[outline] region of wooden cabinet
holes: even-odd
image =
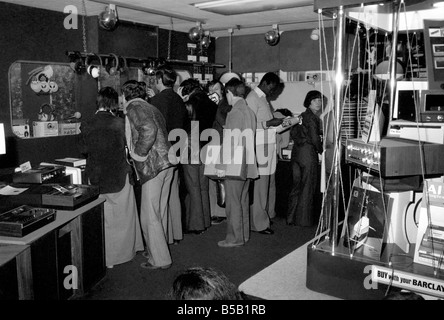
[[[105,276],[106,272],[105,260],[103,199],[97,199],[73,211],[57,210],[57,216],[55,221],[21,238],[7,237],[0,237],[0,299],[66,300],[81,296]]]
[[[30,265],[30,246],[24,245],[4,245],[0,244],[0,300],[33,299],[32,284],[32,273]]]
[[[94,207],[88,211],[81,215],[82,244],[83,286],[83,291],[85,292],[90,290],[98,281],[104,277],[106,273],[105,258],[104,227],[103,204],[102,205]]]

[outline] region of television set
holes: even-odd
[[[420,120],[423,122],[435,122],[444,123],[444,90],[424,90],[421,94]]]
[[[420,120],[418,116],[420,113],[421,92],[428,89],[428,85],[427,81],[398,81],[396,88],[394,104],[392,115],[392,120],[399,120],[410,121],[415,122]]]

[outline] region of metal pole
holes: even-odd
[[[335,147],[337,151],[333,160],[333,173],[331,189],[332,203],[332,209],[330,223],[330,238],[329,238],[333,256],[335,254],[338,232],[338,215],[340,192],[340,174],[339,170],[340,166],[342,149],[340,124],[341,124],[343,92],[344,73],[343,62],[344,56],[343,52],[345,33],[345,16],[343,6],[340,6],[337,13],[338,24],[337,35],[335,70],[336,74],[335,79],[335,106],[334,110],[335,118],[336,136]]]
[[[228,65],[229,71],[231,74],[232,66],[232,39],[233,29],[231,28],[229,28],[228,31],[230,35],[229,36],[229,61]]]
[[[392,37],[391,53],[390,66],[390,82],[389,88],[390,98],[389,121],[391,118],[393,113],[396,89],[396,76],[397,54],[397,49],[399,22],[399,1],[393,1],[393,7],[392,30],[393,30]]]

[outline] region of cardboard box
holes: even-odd
[[[80,124],[79,122],[71,123],[64,122],[60,122],[58,125],[58,134],[61,135],[75,135],[80,133]]]
[[[58,136],[58,122],[56,121],[34,121],[33,124],[33,136],[36,137]]]

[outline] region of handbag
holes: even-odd
[[[216,185],[217,205],[222,208],[225,208],[225,202],[226,196],[225,185],[224,180],[218,179],[219,180],[215,180],[216,184]]]

